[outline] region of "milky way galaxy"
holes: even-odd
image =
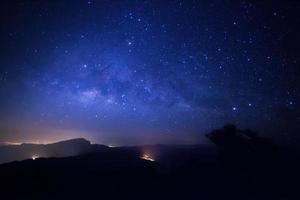
[[[114,1],[23,1],[1,3],[0,110],[0,142],[41,141],[53,141],[75,137],[84,137],[94,142],[115,145],[153,143],[204,143],[204,133],[227,123],[234,123],[241,127],[251,128],[279,138],[282,136],[275,131],[285,126],[297,126],[300,118],[298,102],[299,84],[299,37],[297,33],[300,18],[297,12],[300,4],[292,0],[282,3],[247,1],[237,1],[231,4],[219,0],[210,1],[136,1],[132,0]]]

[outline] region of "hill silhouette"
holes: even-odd
[[[108,148],[104,146],[97,146],[95,151],[69,157],[28,159],[23,161],[17,161],[0,165],[1,189],[1,196],[5,199],[131,199],[229,199],[238,200],[242,199],[269,200],[280,200],[284,199],[295,200],[300,199],[300,194],[297,183],[300,179],[300,161],[295,157],[287,157],[275,148],[271,142],[248,130],[240,130],[231,125],[211,132],[208,136],[217,147],[212,147],[197,145],[155,145]],[[83,139],[55,144],[55,150],[62,144],[71,147],[81,145],[93,146]],[[151,157],[151,161],[145,158]],[[69,153],[74,151],[65,151]]]
[[[11,162],[17,160],[24,160],[29,158],[46,157],[63,157],[79,155],[85,153],[98,151],[109,147],[102,145],[92,144],[87,140],[83,138],[76,138],[70,140],[62,141],[50,144],[38,144],[24,143],[20,145],[6,145],[0,146],[0,164],[2,163]]]

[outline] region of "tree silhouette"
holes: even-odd
[[[214,130],[210,133],[206,135],[218,148],[219,154],[220,159],[227,161],[235,161],[240,162],[242,161],[246,163],[259,160],[263,162],[272,159],[276,153],[276,148],[270,139],[258,136],[258,134],[250,129],[242,130],[237,129],[235,125],[229,124],[220,129]]]

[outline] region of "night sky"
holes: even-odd
[[[103,0],[69,1],[59,0],[35,1],[1,1],[0,12],[1,20],[0,47],[0,142],[48,142],[77,137],[84,137],[94,142],[113,145],[164,143],[206,143],[204,134],[229,122],[237,125],[242,128],[250,128],[283,142],[296,140],[300,122],[299,106],[300,72],[299,66],[300,58],[300,3],[296,1],[284,1],[277,3],[270,1],[247,1],[199,0],[155,1],[124,0],[120,1]]]

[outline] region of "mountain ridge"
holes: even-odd
[[[78,155],[90,152],[99,151],[110,147],[98,144],[91,144],[91,142],[83,138],[73,138],[75,139],[65,140],[48,144],[43,144],[23,143],[20,145],[10,145],[0,146],[0,164],[15,161],[23,160],[32,158],[33,159],[40,157],[65,157]]]

